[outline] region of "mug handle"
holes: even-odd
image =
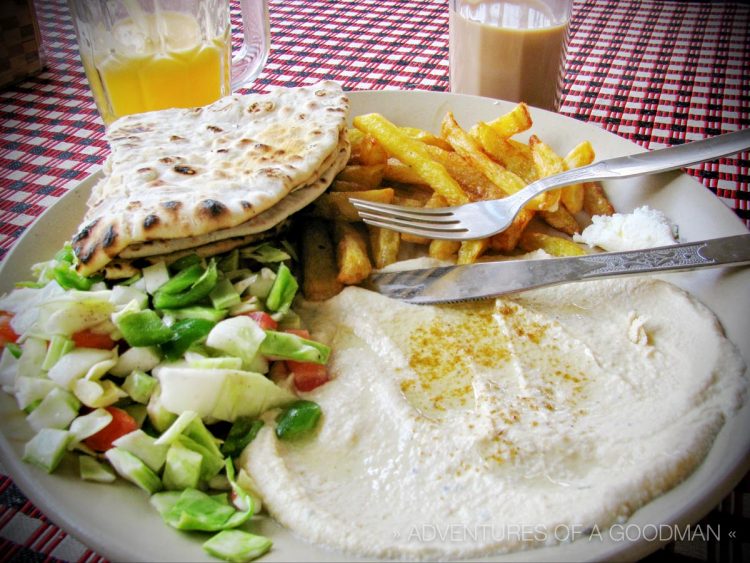
[[[231,67],[231,87],[233,91],[252,81],[259,75],[266,63],[270,49],[270,31],[267,0],[240,0],[240,4],[243,29],[243,44],[232,58]]]

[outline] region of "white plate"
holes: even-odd
[[[69,463],[50,476],[20,461],[24,443],[32,434],[11,397],[0,393],[0,452],[6,468],[23,491],[55,523],[110,560],[175,561],[212,560],[201,550],[202,535],[190,536],[170,529],[150,506],[146,495],[128,484],[102,485],[80,481]],[[641,526],[665,524],[682,525],[695,522],[716,506],[750,468],[750,406],[746,405],[735,417],[727,421],[703,465],[683,483],[636,512],[627,523]],[[739,219],[707,189],[684,174],[675,172],[641,179],[612,182],[604,186],[618,211],[629,211],[643,203],[663,211],[679,225],[681,238],[686,241],[745,233],[745,229]],[[351,92],[352,115],[376,111],[401,124],[437,131],[445,111],[453,110],[459,123],[467,128],[478,120],[488,120],[511,109],[514,104],[473,97],[427,92]],[[20,240],[0,268],[0,293],[9,290],[15,281],[28,278],[30,264],[50,258],[79,223],[94,178],[89,178],[49,209]],[[708,270],[686,274],[672,274],[664,277],[696,295],[718,315],[727,333],[740,348],[746,362],[750,363],[750,293],[750,268]],[[589,139],[597,151],[597,159],[641,152],[639,147],[597,127],[541,110],[532,110],[533,132],[562,154],[582,140]],[[581,540],[562,545],[493,558],[497,560],[567,560],[638,559],[661,546],[657,541],[630,540],[615,541],[605,535],[604,540]],[[265,517],[252,524],[255,531],[272,537],[275,548],[262,560],[348,560],[342,555],[305,544]]]

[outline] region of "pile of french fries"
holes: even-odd
[[[308,300],[325,300],[337,294],[346,286],[360,283],[368,277],[374,268],[381,268],[398,260],[402,243],[423,245],[429,257],[465,264],[541,249],[555,256],[575,255],[586,252],[568,237],[582,230],[581,217],[613,214],[614,210],[601,187],[595,183],[583,183],[549,191],[532,200],[518,215],[509,229],[486,239],[460,242],[421,238],[363,224],[349,199],[353,197],[369,201],[419,207],[438,207],[506,197],[539,178],[589,164],[594,160],[594,150],[589,141],[582,141],[562,157],[534,134],[525,143],[512,138],[532,127],[532,120],[527,106],[521,102],[511,111],[489,122],[477,122],[468,131],[461,128],[450,111],[444,116],[439,135],[410,127],[398,126],[379,114],[357,115],[348,133],[352,146],[350,161],[330,187],[307,211],[301,238],[303,264],[303,293]]]

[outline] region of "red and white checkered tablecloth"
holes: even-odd
[[[652,149],[750,127],[750,8],[743,2],[632,0],[575,0],[561,113],[593,124]],[[447,0],[269,0],[273,48],[266,67],[252,88],[258,92],[277,86],[298,86],[329,78],[341,82],[346,90],[391,89],[422,89],[443,91],[448,89]],[[47,69],[40,75],[0,91],[0,260],[35,219],[101,164],[109,152],[78,56],[73,29],[65,0],[35,0],[47,56]],[[0,558],[4,561],[99,561],[104,560],[51,523],[4,474],[0,464]],[[750,226],[748,152],[688,169]],[[676,542],[653,557],[684,561],[711,560],[747,561],[750,550],[745,536],[733,542]],[[708,522],[728,522],[738,530],[747,529],[750,487],[747,479],[707,518]]]

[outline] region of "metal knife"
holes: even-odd
[[[390,272],[377,272],[370,276],[368,286],[381,294],[415,304],[445,303],[486,298],[519,291],[570,282],[617,276],[688,270],[750,263],[750,233],[727,237],[642,250],[593,254],[581,256],[531,260],[513,260]]]

